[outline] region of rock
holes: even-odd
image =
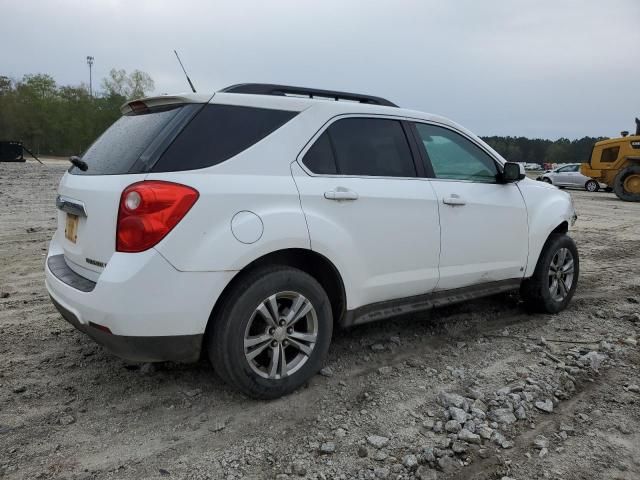
[[[469,442],[467,443],[479,444],[481,443],[481,439],[480,435],[471,432],[465,428],[461,430],[458,434],[458,439],[464,441]]]
[[[425,447],[422,451],[422,458],[424,462],[431,463],[435,462],[436,458],[434,451],[434,448],[430,447]]]
[[[565,432],[570,435],[574,433],[575,431],[574,426],[570,424],[562,423],[560,423],[560,430],[561,432]]]
[[[373,351],[378,352],[384,351],[385,348],[383,344],[378,343],[372,345],[371,348]]]
[[[441,391],[438,396],[438,400],[441,405],[446,408],[451,407],[461,408],[466,411],[467,402],[465,398],[458,394]]]
[[[24,393],[26,391],[26,387],[24,386],[19,386],[13,389],[13,393],[19,394],[20,393]]]
[[[484,448],[482,448],[478,450],[478,455],[482,458],[484,459],[489,458],[489,457],[491,454],[489,450]]]
[[[388,458],[388,454],[382,450],[378,450],[374,453],[373,458],[374,460],[379,461],[383,461],[387,459]]]
[[[451,457],[447,456],[442,456],[437,461],[438,465],[442,470],[443,472],[448,473],[454,472],[458,467],[459,465],[457,461]]]
[[[378,373],[382,375],[388,375],[392,373],[393,369],[391,366],[384,366],[377,369]]]
[[[405,468],[409,469],[411,471],[418,468],[418,460],[416,456],[417,455],[410,454],[408,455],[407,455],[403,458],[402,463],[403,464]]]
[[[360,458],[364,458],[368,456],[368,449],[364,446],[359,446],[357,452],[357,453]]]
[[[493,432],[493,431],[494,430],[487,426],[482,426],[477,429],[477,431],[478,435],[482,438],[487,440],[490,439]]]
[[[500,396],[505,396],[511,393],[511,388],[507,386],[506,387],[502,387],[502,388],[496,391],[496,394]]]
[[[168,470],[161,468],[159,470],[159,474],[162,476],[170,476],[170,472]]]
[[[330,454],[334,453],[336,448],[335,443],[331,442],[326,442],[321,444],[320,448],[320,452],[324,454]]]
[[[499,408],[490,411],[488,416],[491,420],[496,422],[500,424],[504,424],[508,425],[516,422],[517,419],[511,410],[507,408]]]
[[[533,444],[534,448],[540,450],[544,448],[548,448],[549,444],[549,442],[547,438],[543,435],[539,435],[534,439]]]
[[[640,393],[640,386],[636,384],[632,384],[627,386],[627,390],[634,393]]]
[[[448,421],[447,421],[444,427],[447,432],[452,433],[456,433],[460,431],[462,427],[461,426],[459,422],[455,420],[450,420]]]
[[[517,419],[521,420],[525,420],[527,418],[527,414],[525,409],[521,404],[515,411],[514,413]]]
[[[455,420],[461,424],[464,424],[467,420],[467,413],[463,410],[461,408],[453,407],[449,407],[450,419]]]
[[[71,415],[64,415],[59,418],[58,423],[61,425],[66,426],[75,423],[76,419]]]
[[[11,295],[7,292],[4,292],[0,293],[0,298],[7,298]]]
[[[476,433],[476,425],[472,420],[468,420],[463,426],[462,424],[462,428],[465,429],[471,433]]]
[[[379,467],[374,469],[374,472],[375,478],[383,479],[387,479],[389,476],[389,469],[381,467]]]
[[[387,437],[376,435],[371,435],[366,438],[367,442],[372,446],[378,449],[382,448],[388,444],[389,440]]]
[[[392,344],[400,345],[401,343],[400,337],[396,336],[392,336],[389,338],[389,342],[394,343]]]
[[[471,406],[472,411],[475,409],[485,412],[487,411],[487,405],[480,399],[475,399]]]
[[[512,448],[514,444],[514,442],[507,440],[506,437],[499,432],[498,431],[494,431],[492,437],[492,441],[501,447],[505,449]]]
[[[547,413],[552,413],[553,411],[553,403],[550,399],[546,399],[543,401],[539,401],[535,402],[534,406],[540,410]]]
[[[631,337],[629,337],[623,340],[624,345],[625,344],[631,346],[637,346],[638,343],[636,339]]]
[[[467,446],[465,443],[458,441],[454,441],[451,448],[452,448],[453,452],[457,454],[465,453],[467,450]]]
[[[633,314],[628,314],[623,316],[622,319],[626,321],[628,321],[632,323],[640,323],[640,313],[631,313]]]
[[[467,395],[471,398],[475,400],[480,400],[480,401],[484,400],[484,394],[481,390],[476,388],[471,387],[467,389]]]
[[[545,457],[548,453],[548,449],[546,448],[542,448],[539,453],[539,457],[541,458]]]
[[[422,424],[423,428],[430,430],[435,426],[435,422],[434,419],[430,418],[427,418]]]
[[[299,476],[305,476],[307,472],[306,467],[304,463],[298,460],[293,462],[292,467],[293,473]]]
[[[591,351],[584,355],[579,358],[578,362],[584,366],[589,366],[593,371],[598,372],[601,365],[603,361],[608,357],[595,351]]]
[[[437,472],[427,466],[420,466],[417,470],[415,474],[416,478],[419,480],[437,480]]]
[[[327,377],[332,377],[334,374],[333,370],[329,367],[325,367],[320,370],[320,375]]]
[[[433,430],[436,433],[441,433],[443,430],[443,422],[441,421],[436,421],[434,425]]]

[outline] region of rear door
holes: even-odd
[[[88,167],[86,172],[73,165],[63,177],[58,187],[58,224],[59,236],[67,263],[76,272],[95,281],[115,251],[116,226],[120,195],[127,186],[146,177],[146,163],[173,138],[170,134],[184,124],[198,106],[182,104],[141,110],[122,116],[94,142],[82,156]]]
[[[436,289],[449,289],[502,280],[522,278],[528,255],[528,232],[527,213],[524,201],[516,183],[502,184],[497,182],[498,164],[490,154],[465,135],[448,127],[427,123],[415,123],[416,131],[433,177],[431,181],[438,200],[441,230],[440,279]]]
[[[437,200],[429,182],[418,176],[415,145],[410,145],[405,126],[400,120],[389,118],[348,117],[338,119],[318,134],[303,151],[292,166],[292,172],[300,193],[302,205],[307,220],[312,249],[323,254],[332,260],[343,274],[350,309],[371,303],[430,292],[436,286],[438,279],[438,259],[440,251],[440,235]]]

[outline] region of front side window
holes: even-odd
[[[397,177],[416,177],[416,172],[411,151],[403,127],[399,121],[386,119],[362,118],[346,118],[334,122],[316,141],[303,158],[303,162],[313,173],[364,176]]]
[[[478,146],[461,135],[445,128],[428,124],[416,123],[416,128],[432,166],[436,178],[443,179],[460,180],[489,183],[496,183],[498,171],[494,160]]]

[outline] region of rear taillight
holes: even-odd
[[[121,196],[118,215],[116,238],[116,250],[120,252],[141,252],[154,246],[168,234],[182,219],[198,199],[199,193],[193,188],[179,184],[161,181],[144,181],[130,185],[124,190]]]

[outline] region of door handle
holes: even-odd
[[[457,205],[459,206],[466,205],[466,201],[463,198],[456,194],[452,194],[447,197],[443,197],[443,203],[449,205],[455,206]]]
[[[324,197],[329,200],[344,201],[342,200],[350,201],[357,200],[359,195],[355,192],[347,189],[338,188],[335,190],[328,191],[324,193]]]

